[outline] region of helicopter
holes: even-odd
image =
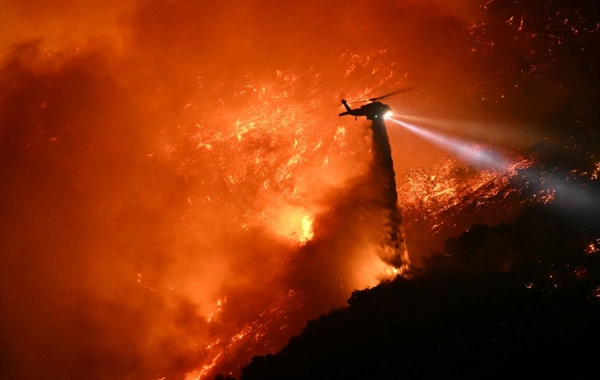
[[[346,109],[346,111],[339,114],[339,116],[351,115],[354,116],[356,121],[359,116],[364,116],[369,120],[373,120],[386,119],[392,115],[392,109],[387,105],[378,101],[382,99],[402,93],[413,90],[415,87],[406,87],[384,95],[363,101],[364,102],[369,102],[359,108],[353,109],[350,107],[345,99],[340,100]]]

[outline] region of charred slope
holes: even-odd
[[[599,350],[597,343],[600,336],[600,304],[597,297],[600,280],[600,253],[590,254],[581,248],[592,235],[598,237],[597,223],[575,225],[555,210],[527,209],[513,224],[494,227],[478,226],[459,238],[448,242],[445,254],[432,257],[422,271],[409,280],[402,278],[353,294],[346,309],[339,309],[308,323],[302,334],[291,339],[288,345],[276,355],[257,357],[242,372],[242,379],[321,378],[417,378],[443,374],[495,378],[531,375],[552,377],[579,374],[592,369]]]

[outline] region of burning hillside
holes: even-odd
[[[341,97],[352,104],[412,84],[419,90],[387,102],[400,116],[425,115],[438,120],[492,118],[481,103],[482,81],[497,89],[471,49],[491,42],[480,21],[497,18],[499,13],[481,14],[478,2],[421,0],[374,7],[362,1],[336,5],[236,1],[209,5],[183,1],[129,1],[106,5],[69,0],[56,4],[9,2],[2,6],[7,39],[1,43],[0,98],[0,210],[0,283],[1,295],[0,371],[6,378],[208,378],[216,373],[233,373],[254,355],[276,351],[311,318],[343,304],[351,293],[395,275],[408,261],[400,225],[406,228],[406,242],[414,260],[433,247],[422,231],[442,237],[460,232],[479,220],[474,210],[497,210],[497,221],[512,218],[511,210],[528,197],[513,182],[535,159],[518,152],[503,169],[474,167],[446,156],[445,149],[391,124],[385,134],[374,135],[369,122],[339,119]],[[456,137],[466,132],[457,128],[445,132]],[[394,211],[396,193],[403,216]]]

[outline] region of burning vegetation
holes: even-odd
[[[234,375],[255,356],[276,352],[312,318],[344,304],[355,290],[369,288],[409,270],[410,262],[435,273],[480,268],[508,271],[516,265],[519,254],[487,262],[469,240],[473,224],[511,222],[532,203],[595,212],[599,161],[595,146],[598,122],[596,61],[599,52],[590,41],[599,33],[597,12],[584,1],[561,6],[552,1],[531,2],[410,0],[377,7],[359,0],[336,5],[236,1],[210,5],[184,1],[110,2],[95,5],[69,0],[56,5],[10,1],[2,5],[6,39],[1,42],[0,99],[0,289],[1,293],[0,372],[4,378],[124,378],[207,379],[219,373]],[[537,270],[519,278],[524,287],[540,289],[573,281],[586,284],[586,294],[599,295],[595,266],[600,235],[582,234],[578,262],[528,256],[561,271]],[[401,124],[338,119],[340,98],[353,103],[413,84],[419,90],[387,101]],[[485,230],[499,240],[532,227],[526,223],[513,230]],[[524,253],[507,243],[504,250]]]

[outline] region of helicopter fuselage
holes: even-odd
[[[365,116],[369,120],[373,120],[384,119],[386,116],[391,115],[392,110],[389,106],[380,102],[376,101],[362,106],[356,109],[352,109],[348,106],[346,101],[342,99],[342,102],[348,111],[339,114],[339,116],[351,115],[357,117],[361,116]]]

